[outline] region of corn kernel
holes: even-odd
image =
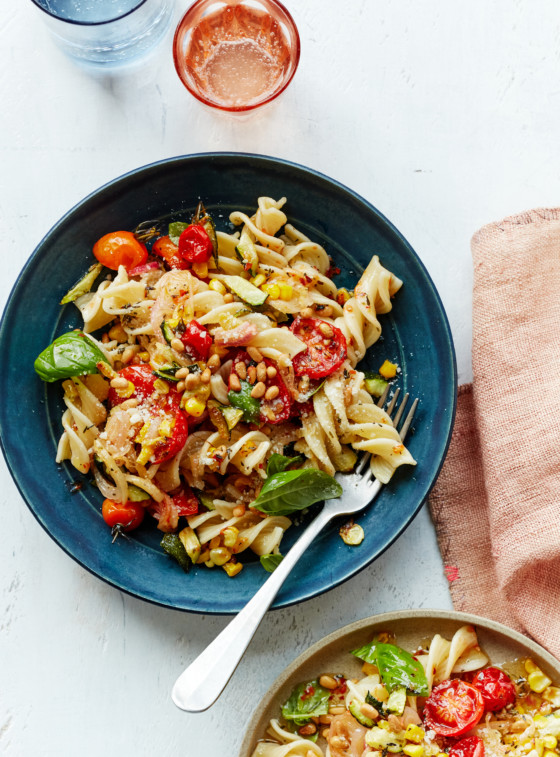
[[[381,376],[386,379],[390,379],[395,377],[397,372],[397,365],[392,363],[386,359],[380,368],[379,372]]]
[[[548,750],[544,752],[543,757],[558,757],[558,752]]]
[[[555,736],[549,735],[550,736],[546,736],[542,739],[544,747],[548,750],[552,750],[555,749],[558,743],[557,739]]]
[[[206,564],[206,563],[210,558],[210,552],[208,549],[204,549],[197,560],[197,564]]]
[[[223,295],[226,294],[227,290],[225,286],[222,282],[217,279],[212,278],[209,283],[209,289],[210,289]]]
[[[205,403],[201,401],[195,397],[190,397],[185,403],[184,408],[186,412],[190,415],[194,417],[200,417],[204,412],[206,407]]]
[[[197,277],[202,279],[207,278],[208,274],[208,266],[206,262],[196,263],[196,262],[192,264],[192,270]]]
[[[424,729],[418,726],[419,725],[409,724],[405,731],[405,738],[409,741],[419,744],[423,741],[425,734]]]
[[[549,686],[542,694],[544,700],[551,703],[555,708],[560,708],[560,688]]]
[[[379,673],[379,670],[375,664],[365,662],[362,667],[362,672],[367,676],[371,675],[375,675]]]
[[[243,564],[239,562],[234,563],[230,561],[222,566],[228,575],[228,576],[233,577],[239,573],[243,569]]]
[[[138,355],[139,359],[143,362],[149,362],[150,357],[148,352],[140,352]]]
[[[278,299],[280,295],[280,290],[278,285],[274,284],[267,284],[262,286],[262,290],[268,294],[271,299]]]
[[[234,526],[229,526],[222,531],[223,541],[225,547],[230,548],[234,547],[236,545],[239,533],[239,530]]]
[[[409,743],[404,746],[402,751],[409,757],[423,757],[424,751],[424,747],[420,744],[411,744]]]
[[[538,757],[543,757],[544,749],[544,744],[542,739],[538,738],[537,737],[534,741],[534,750],[537,753]]]
[[[293,285],[286,283],[280,283],[278,286],[280,299],[287,301],[291,300],[293,295]]]
[[[222,546],[218,548],[210,550],[210,559],[213,563],[213,564],[221,566],[228,562],[232,556],[230,551]]]
[[[391,730],[388,721],[384,720],[379,720],[377,723],[377,727],[381,728],[388,731]]]
[[[345,288],[340,288],[337,293],[336,298],[337,303],[342,306],[350,299],[351,299],[351,295],[349,291]]]
[[[240,321],[234,316],[230,313],[225,312],[218,315],[220,326],[226,330],[230,330],[240,325]]]
[[[525,660],[524,666],[527,673],[529,673],[536,672],[540,670],[536,665],[532,659],[529,658]]]
[[[528,675],[528,683],[531,690],[537,693],[543,692],[552,682],[542,671],[537,669],[536,671],[532,672]]]
[[[178,536],[193,564],[196,564],[201,554],[201,545],[197,535],[193,529],[189,527],[186,527],[179,532]]]
[[[154,389],[160,394],[169,394],[169,386],[167,382],[160,378],[158,378],[154,383]]]
[[[254,277],[250,280],[253,285],[257,287],[259,287],[267,281],[266,277],[263,273],[259,273]]]
[[[159,435],[163,437],[167,437],[167,438],[172,436],[173,427],[175,424],[172,419],[166,418],[162,422],[159,427],[158,431]]]
[[[214,563],[211,558],[204,563],[207,568],[211,568],[215,567],[215,563]]]

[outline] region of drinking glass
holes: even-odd
[[[130,61],[152,49],[164,36],[172,16],[174,0],[32,0],[45,14],[46,20],[55,41],[64,52],[77,61],[98,66],[113,65]]]
[[[192,95],[207,106],[231,113],[246,113],[273,101],[284,91],[294,76],[300,58],[300,40],[296,25],[286,8],[276,0],[198,0],[189,8],[176,29],[173,47],[175,66],[180,79]]]

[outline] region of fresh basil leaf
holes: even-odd
[[[429,688],[426,676],[421,663],[415,659],[412,655],[396,645],[377,642],[372,643],[352,652],[358,658],[377,666],[382,680],[387,689],[391,692],[400,687],[405,687],[411,695],[428,696]]]
[[[229,401],[232,406],[242,410],[244,414],[244,420],[248,423],[259,423],[260,419],[260,401],[250,396],[253,386],[246,381],[241,381],[241,390],[238,392],[231,390],[227,393]]]
[[[102,263],[98,263],[91,266],[88,271],[67,293],[63,298],[60,303],[62,305],[72,302],[90,291],[95,281],[100,274],[103,268]]]
[[[282,707],[282,715],[286,721],[292,721],[299,727],[306,724],[310,718],[328,714],[330,691],[319,685],[318,680],[300,684],[294,688],[289,698]]]
[[[284,470],[291,465],[303,460],[303,456],[288,457],[274,452],[269,458],[266,472],[268,477]]]
[[[333,477],[323,471],[311,468],[278,472],[266,479],[258,498],[253,502],[253,507],[267,514],[286,515],[302,510],[319,501],[342,496],[342,487]]]
[[[270,554],[260,555],[260,561],[262,566],[267,572],[272,573],[276,569],[283,559],[283,555],[276,553],[268,553]]]
[[[173,243],[177,245],[181,234],[190,224],[185,222],[174,222],[169,224],[168,231],[168,235]]]
[[[105,357],[101,350],[81,331],[76,330],[61,335],[39,355],[35,361],[34,366],[37,373],[44,381],[51,382],[61,379],[87,374],[98,373],[97,363],[105,361]]]

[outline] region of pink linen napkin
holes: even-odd
[[[459,389],[457,418],[448,457],[429,500],[455,608],[483,615],[523,631],[560,658],[560,208],[533,210],[484,227],[471,239],[474,267],[473,330],[473,383]]]

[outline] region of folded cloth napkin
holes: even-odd
[[[444,467],[429,500],[455,608],[498,620],[529,635],[560,658],[560,208],[534,210],[485,226],[471,240],[474,266],[473,307],[473,384],[460,387],[456,422],[450,448]]]

